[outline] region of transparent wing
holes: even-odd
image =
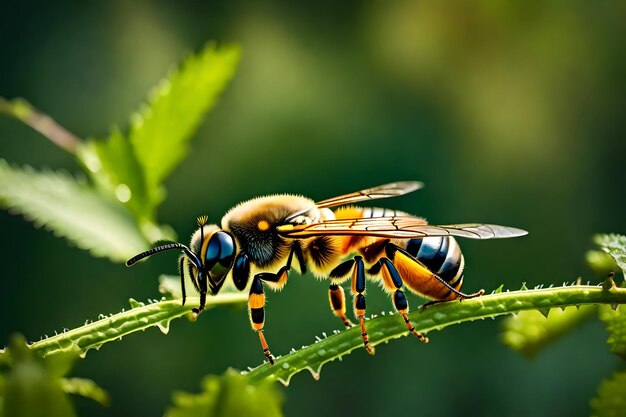
[[[406,181],[404,182],[396,182],[383,185],[335,197],[318,202],[316,202],[316,207],[321,208],[326,208],[355,203],[363,201],[386,198],[403,195],[417,190],[423,187],[423,183],[414,181]]]
[[[432,236],[453,236],[477,239],[508,238],[523,236],[528,233],[524,230],[511,227],[488,224],[427,225],[423,219],[409,216],[394,216],[390,217],[364,218],[332,220],[306,225],[287,225],[279,226],[277,230],[282,236],[290,238],[303,238],[327,235],[356,235],[389,238],[398,238],[405,239]]]
[[[415,181],[401,181],[382,185],[347,194],[316,202],[314,206],[295,213],[289,216],[285,221],[287,223],[293,219],[308,212],[314,208],[327,208],[356,203],[363,201],[387,198],[391,197],[400,196],[417,190],[423,187],[423,183]]]

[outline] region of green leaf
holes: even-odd
[[[213,44],[208,44],[201,52],[186,59],[179,69],[173,71],[152,90],[147,105],[132,117],[129,137],[145,176],[148,195],[154,206],[158,205],[165,196],[160,184],[182,160],[187,154],[190,139],[197,129],[205,114],[215,103],[219,95],[233,75],[239,59],[239,47],[231,46],[218,48]]]
[[[604,323],[609,335],[607,342],[612,352],[620,356],[624,359],[626,359],[626,309],[622,308],[618,308],[617,310],[613,310],[610,306],[602,306],[599,311],[599,317]]]
[[[36,226],[43,225],[58,235],[64,236],[81,248],[89,250],[93,255],[107,257],[115,261],[124,261],[135,254],[146,249],[148,245],[132,218],[123,207],[105,198],[86,184],[77,182],[74,178],[65,173],[48,171],[38,172],[28,166],[23,169],[13,168],[5,160],[0,160],[0,204],[11,211],[19,213],[34,222]]]
[[[275,384],[266,381],[253,385],[249,383],[248,378],[230,369],[223,376],[207,376],[202,383],[203,392],[196,394],[178,392],[173,395],[174,406],[167,410],[165,414],[166,417],[235,417],[244,416],[267,417],[278,417],[283,415],[281,411],[282,397]]]
[[[65,393],[77,395],[91,399],[103,406],[108,406],[110,402],[108,394],[93,381],[88,379],[78,378],[63,378],[60,380],[61,388]]]
[[[68,395],[62,389],[55,363],[51,364],[32,354],[22,337],[14,337],[8,350],[11,357],[11,367],[6,376],[4,389],[3,411],[5,415],[19,417],[70,417],[76,415]]]
[[[611,378],[602,382],[598,389],[598,393],[596,397],[592,399],[590,403],[593,417],[623,417],[626,413],[626,371],[615,372]]]
[[[607,253],[603,251],[597,250],[588,250],[585,256],[587,263],[591,269],[600,275],[604,275],[605,276],[612,272],[616,271],[618,267],[613,257]]]
[[[597,310],[596,306],[583,306],[578,309],[574,307],[569,307],[564,310],[554,309],[541,311],[534,310],[521,312],[514,316],[508,317],[503,323],[502,341],[509,347],[522,353],[526,356],[531,357],[551,342],[568,333],[589,318],[594,316]]]
[[[108,316],[102,315],[98,321],[88,322],[83,326],[41,340],[30,345],[31,350],[45,357],[77,349],[83,357],[89,349],[98,349],[105,343],[121,340],[123,336],[155,326],[164,333],[168,333],[170,320],[190,314],[192,308],[199,305],[199,297],[188,297],[187,302],[183,307],[181,300],[170,300],[154,302],[146,304],[130,299],[132,309]],[[227,294],[207,297],[206,304],[207,309],[220,305],[237,304],[244,303],[248,296],[244,293],[237,294]]]
[[[505,292],[469,299],[444,303],[410,313],[409,316],[415,329],[423,333],[444,328],[454,324],[535,309],[561,308],[585,304],[626,304],[626,289],[612,286],[606,289],[600,286],[572,285],[564,287]],[[311,345],[290,353],[277,359],[274,365],[262,364],[248,373],[253,383],[266,379],[275,380],[287,384],[293,375],[304,370],[310,371],[314,378],[319,378],[321,367],[326,363],[338,359],[354,350],[364,348],[359,325],[329,336],[324,335]],[[394,314],[371,319],[366,322],[370,343],[374,346],[408,334],[407,328],[400,316]]]
[[[145,209],[148,205],[148,198],[142,169],[137,160],[132,145],[122,134],[118,129],[113,129],[108,139],[104,140],[90,140],[80,147],[77,154],[96,184],[113,198],[126,206],[137,218],[141,218]]]
[[[623,274],[626,276],[626,236],[614,234],[602,234],[594,236],[594,242],[602,247],[605,252],[611,255],[617,264],[621,269]]]

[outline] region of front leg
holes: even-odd
[[[252,328],[257,332],[265,355],[269,359],[270,364],[274,364],[274,358],[270,351],[263,333],[263,330],[265,318],[265,297],[261,278],[258,276],[262,274],[257,274],[254,278],[251,286],[248,301],[248,307],[250,320]]]
[[[265,355],[268,359],[270,364],[274,364],[275,360],[269,349],[267,342],[263,333],[263,329],[265,320],[265,296],[263,288],[263,283],[278,289],[282,288],[286,283],[294,254],[295,253],[299,260],[302,270],[304,262],[303,262],[299,244],[293,243],[286,265],[280,268],[277,273],[262,272],[255,275],[253,279],[249,294],[248,303],[249,315],[252,328],[257,332]],[[241,276],[250,270],[249,265],[243,265],[247,262],[247,258],[241,260]],[[245,281],[244,279],[238,278],[239,281]]]

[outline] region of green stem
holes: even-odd
[[[197,307],[199,303],[199,297],[188,297],[187,302],[183,307],[181,300],[173,300],[161,301],[146,305],[137,302],[131,299],[131,309],[84,325],[78,328],[33,343],[30,348],[43,356],[78,348],[83,357],[89,349],[99,349],[103,344],[119,339],[128,334],[154,326],[158,326],[166,334],[171,320],[190,313],[192,307]],[[215,306],[245,302],[247,298],[244,294],[236,294],[230,293],[207,298],[207,309]]]
[[[526,290],[498,293],[461,301],[450,302],[415,311],[408,315],[417,330],[424,333],[434,330],[438,330],[454,324],[535,309],[544,311],[557,307],[564,307],[588,304],[626,304],[626,289],[616,287],[610,278],[603,286],[574,285],[566,287]],[[307,369],[317,380],[322,366],[328,362],[339,358],[363,346],[359,325],[349,329],[320,340],[313,344],[279,358],[274,365],[263,364],[248,373],[251,381],[278,380],[287,386],[292,375]],[[381,316],[367,321],[367,327],[370,343],[376,345],[408,334],[405,322],[395,315]]]
[[[75,155],[78,145],[82,142],[79,138],[60,125],[48,115],[40,112],[24,99],[18,98],[10,101],[0,96],[0,113],[4,113],[16,118],[40,133],[47,138],[60,147]]]

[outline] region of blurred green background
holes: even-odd
[[[523,239],[462,243],[467,262],[465,290],[556,283],[578,278],[600,280],[585,267],[584,256],[594,232],[624,232],[626,128],[626,3],[573,1],[393,2],[268,2],[262,5],[248,3],[119,1],[84,4],[73,2],[29,2],[5,6],[0,21],[0,95],[10,98],[21,96],[81,137],[105,137],[114,123],[126,130],[128,117],[145,99],[147,91],[190,51],[196,51],[208,40],[239,43],[244,51],[236,76],[194,139],[192,153],[167,181],[168,197],[159,210],[159,221],[172,225],[184,242],[193,231],[195,217],[206,213],[214,223],[235,203],[263,194],[289,192],[320,199],[393,180],[414,179],[426,182],[425,189],[409,196],[383,202],[387,206],[425,216],[431,223],[490,222],[526,228],[531,234]],[[499,322],[488,320],[431,333],[428,346],[407,337],[379,347],[374,358],[360,351],[324,368],[319,382],[299,373],[285,391],[287,415],[435,415],[584,416],[600,381],[620,365],[607,349],[604,332],[597,323],[590,323],[528,361],[498,341]],[[127,306],[127,298],[157,298],[157,276],[162,273],[176,274],[176,255],[161,255],[133,270],[94,257],[2,210],[0,214],[1,242],[0,345],[19,330],[31,341]],[[112,395],[112,406],[106,409],[78,398],[79,415],[160,415],[170,402],[172,390],[198,391],[201,376],[259,364],[263,356],[244,310],[212,310],[195,323],[177,320],[166,337],[155,328],[88,354],[72,373],[94,379]],[[315,335],[341,328],[327,307],[327,283],[294,274],[281,294],[268,293],[266,336],[275,355],[312,342]],[[74,158],[16,120],[0,119],[0,156],[11,162],[78,172]],[[370,284],[368,311],[391,310],[387,297]]]

